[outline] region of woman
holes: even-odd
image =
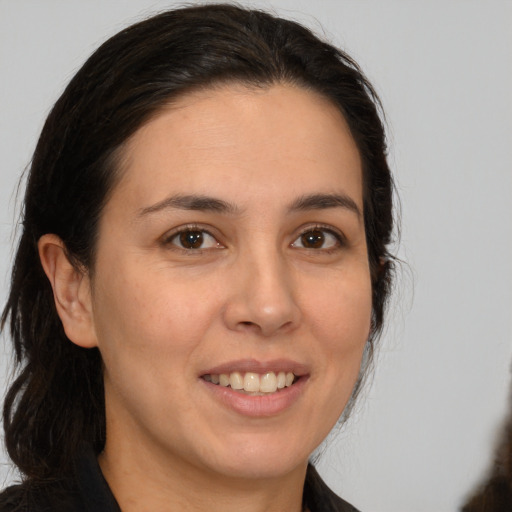
[[[5,398],[4,422],[7,451],[24,476],[23,484],[7,489],[0,497],[0,510],[288,510],[355,510],[328,489],[307,460],[357,395],[380,330],[391,279],[392,187],[377,96],[355,63],[346,54],[319,40],[300,25],[260,12],[224,5],[212,5],[168,11],[120,32],[98,49],[75,76],[48,117],[33,158],[24,202],[23,227],[3,322],[9,323],[21,372]]]

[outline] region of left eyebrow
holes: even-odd
[[[353,199],[346,195],[342,194],[313,194],[311,195],[304,195],[295,200],[289,207],[289,211],[299,211],[314,210],[336,208],[344,208],[356,214],[359,219],[363,216],[359,208]]]
[[[216,198],[202,195],[182,195],[178,194],[169,197],[153,205],[140,209],[138,216],[141,217],[164,210],[171,209],[185,210],[206,211],[214,212],[224,214],[235,214],[240,212],[236,205],[227,202]]]

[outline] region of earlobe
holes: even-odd
[[[89,276],[85,270],[79,270],[70,261],[67,255],[64,244],[58,236],[53,234],[45,234],[38,241],[39,256],[44,270],[51,284],[57,312],[62,322],[67,337],[76,345],[86,348],[97,347],[92,310],[91,293]]]

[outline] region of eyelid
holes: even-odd
[[[317,230],[322,231],[328,232],[334,236],[339,240],[341,244],[345,244],[347,241],[345,234],[339,229],[331,225],[327,224],[317,223],[301,226],[298,230],[295,236],[294,240],[304,234],[308,232]]]

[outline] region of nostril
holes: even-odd
[[[261,332],[261,328],[259,327],[257,323],[249,321],[242,321],[238,322],[238,329],[241,331],[259,333]]]

